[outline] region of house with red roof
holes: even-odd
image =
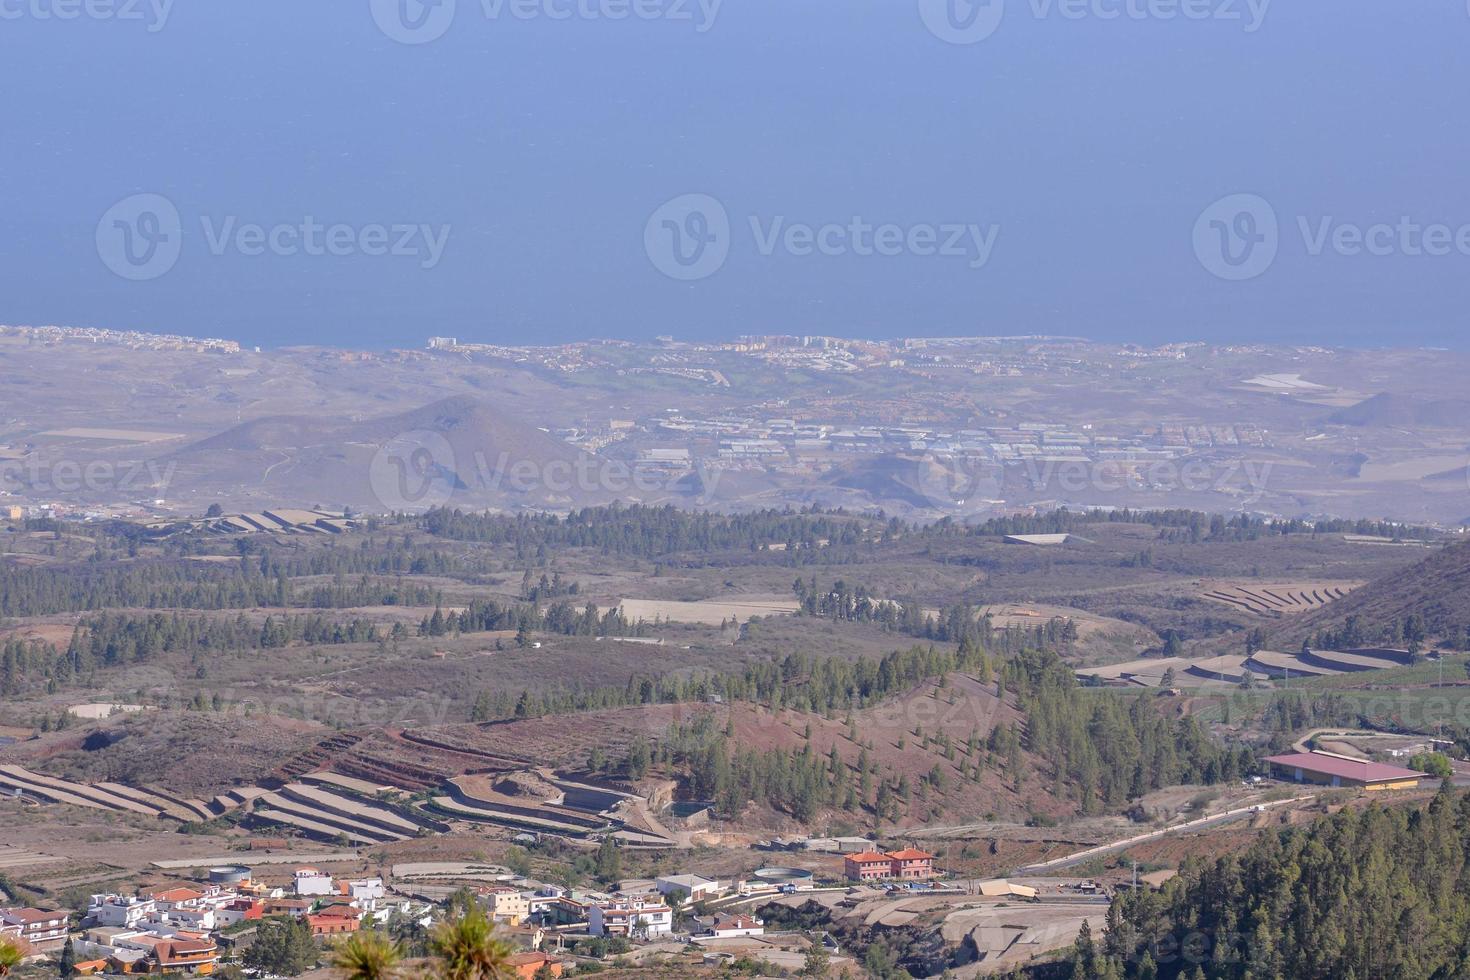
[[[33,946],[44,948],[63,942],[67,936],[69,928],[69,913],[62,911],[45,911],[30,907],[0,908],[0,929],[7,927],[9,932]]]
[[[844,855],[844,868],[847,878],[856,881],[876,881],[889,877],[892,867],[892,863],[886,854],[872,851],[865,851]]]
[[[888,879],[913,880],[923,880],[935,877],[937,873],[933,867],[933,854],[909,848],[889,853],[867,851],[846,855],[844,859],[845,874],[852,881],[878,881]]]
[[[903,880],[925,880],[935,876],[932,854],[911,848],[908,848],[886,854],[891,863],[891,876]]]

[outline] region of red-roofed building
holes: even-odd
[[[540,952],[524,952],[512,955],[509,959],[509,964],[515,972],[515,976],[524,980],[534,980],[543,968],[548,970],[552,977],[562,977],[564,969],[562,962],[556,958]]]
[[[764,921],[753,916],[743,914],[727,915],[716,915],[715,921],[710,931],[710,935],[716,938],[733,938],[764,935]]]
[[[910,848],[886,854],[891,863],[891,876],[903,880],[922,880],[934,877],[933,855]]]
[[[881,880],[890,876],[892,864],[887,855],[876,852],[859,852],[844,856],[844,865],[846,876],[855,881]]]
[[[1336,787],[1360,787],[1370,791],[1417,788],[1425,774],[1416,771],[1325,752],[1314,751],[1267,757],[1265,761],[1271,766],[1272,776],[1286,781]]]
[[[355,910],[332,906],[316,914],[308,914],[305,919],[314,936],[336,935],[357,932],[360,927],[360,920]]]
[[[9,927],[12,934],[34,946],[43,947],[64,941],[68,934],[69,914],[63,911],[45,911],[29,907],[14,908],[0,908],[0,928]]]
[[[206,974],[213,972],[219,958],[217,946],[213,941],[202,937],[175,937],[170,940],[157,944],[154,948],[154,959],[159,970],[166,973],[184,972]]]
[[[913,849],[906,849],[890,853],[861,852],[844,856],[845,875],[852,881],[876,881],[892,878],[904,880],[922,880],[936,876],[933,866],[933,855]]]

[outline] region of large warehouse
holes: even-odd
[[[1270,764],[1273,777],[1287,781],[1341,787],[1361,787],[1371,791],[1416,788],[1425,775],[1416,771],[1331,753],[1313,751],[1267,757],[1265,761]]]

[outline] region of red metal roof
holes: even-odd
[[[1366,782],[1389,781],[1424,778],[1424,773],[1376,762],[1350,760],[1335,756],[1309,752],[1305,753],[1292,753],[1269,757],[1264,761],[1284,767],[1296,768],[1332,776]]]

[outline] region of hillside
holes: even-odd
[[[1459,427],[1470,412],[1470,401],[1451,399],[1426,400],[1393,393],[1380,393],[1365,400],[1332,413],[1326,420],[1331,424],[1359,427],[1402,427],[1406,426]]]
[[[1325,631],[1341,631],[1353,620],[1361,631],[1360,641],[1347,646],[1387,641],[1398,642],[1400,637],[1385,633],[1401,625],[1408,617],[1418,615],[1423,625],[1426,640],[1463,649],[1470,641],[1470,542],[1461,542],[1447,547],[1412,566],[1382,575],[1322,610],[1291,619],[1270,634],[1270,641],[1278,647],[1293,647]]]
[[[249,507],[251,499],[367,509],[421,510],[437,504],[470,507],[562,506],[605,501],[613,496],[594,479],[598,470],[584,464],[591,458],[553,436],[468,396],[455,396],[400,414],[363,420],[304,416],[277,416],[249,421],[185,446],[157,462],[160,466],[176,466],[176,479],[214,488],[238,506]],[[579,461],[594,478],[577,478]]]

